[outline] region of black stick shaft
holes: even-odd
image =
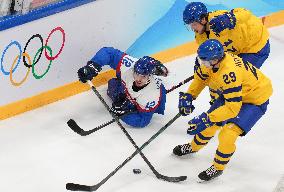
[[[92,186],[88,186],[84,185],[69,183],[66,186],[66,188],[70,190],[76,191],[80,190],[85,191],[95,191],[107,181],[119,170],[133,158],[139,153],[141,154],[141,150],[142,150],[148,145],[159,135],[169,127],[172,123],[178,119],[181,115],[179,112],[174,118],[173,118],[164,126],[153,135],[144,143],[143,143],[141,147],[136,149],[136,150],[133,154],[128,157],[116,168],[103,179],[97,184]],[[184,175],[180,181],[184,180],[187,178]]]
[[[115,120],[121,129],[124,133],[135,148],[139,150],[139,148],[135,142],[129,134],[124,127],[119,121],[118,117],[113,114],[110,109],[110,108],[105,101],[98,91],[96,89],[90,80],[88,83],[91,87],[94,92],[98,97],[103,104]],[[145,156],[142,151],[139,151],[139,153],[140,155],[150,168],[156,176],[157,172],[149,161]]]
[[[168,93],[176,89],[177,88],[179,88],[181,86],[194,79],[194,76],[193,75],[189,77],[188,78],[181,82],[177,85],[176,85],[171,88],[167,90],[167,94]]]
[[[164,126],[149,139],[144,143],[143,143],[141,147],[136,149],[136,151],[130,156],[121,164],[105,178],[100,182],[100,185],[104,184],[107,180],[111,177],[120,169],[133,158],[139,153],[141,154],[141,151],[148,145],[159,135],[166,129],[177,119],[181,116],[179,113]],[[156,173],[156,171],[150,163],[150,167],[153,172],[153,168]],[[149,162],[148,159],[147,161]]]
[[[140,155],[147,164],[152,171],[155,175],[156,177],[160,179],[161,178],[161,174],[157,172],[153,166],[145,156],[142,151],[139,151],[139,148],[135,142],[129,134],[124,127],[119,121],[118,117],[113,114],[110,110],[110,108],[107,104],[106,102],[100,94],[96,89],[90,80],[88,83],[91,87],[94,92],[98,97],[101,101],[112,116],[115,120],[121,129],[127,137],[132,144],[138,151]]]

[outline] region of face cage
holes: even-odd
[[[203,60],[198,56],[197,58],[199,63],[202,65],[205,65],[203,66],[210,68],[208,67],[213,67],[214,63],[213,65],[213,60],[207,61]]]
[[[191,32],[191,31],[195,32],[195,30],[193,29],[191,25],[193,24],[191,23],[188,24],[184,22],[184,24],[187,30]],[[202,24],[197,21],[194,21],[202,25],[203,27],[203,29],[204,31],[206,27],[207,26]]]
[[[188,31],[193,31],[190,25],[191,24],[184,23],[185,26]]]

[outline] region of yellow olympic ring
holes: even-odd
[[[21,84],[25,82],[31,70],[31,68],[28,68],[28,70],[25,76],[22,81],[18,82],[15,82],[12,77],[12,73],[13,75],[12,71],[19,57],[19,54],[14,60],[12,65],[10,69],[10,75],[9,73],[11,84],[12,82],[12,85],[16,86],[20,86]],[[24,56],[28,58],[28,61],[31,66],[32,62],[30,57],[27,53],[23,53],[22,55],[24,58]]]

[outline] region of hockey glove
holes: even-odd
[[[155,60],[156,61],[154,65],[155,65],[154,71],[153,74],[159,76],[167,77],[168,73],[168,69],[160,62],[161,61]]]
[[[222,32],[222,31],[226,29],[230,29],[230,30],[234,28],[236,24],[236,19],[235,15],[231,12],[226,13],[222,15],[217,16],[211,19],[209,23],[210,27],[211,30],[216,34],[218,34]]]
[[[84,83],[85,83],[89,80],[92,80],[93,78],[94,77],[98,75],[98,74],[102,69],[102,67],[98,64],[92,61],[88,61],[86,66],[80,68],[77,73],[78,75],[79,80]]]
[[[127,98],[125,94],[121,94],[117,100],[113,102],[112,106],[110,110],[111,112],[117,116],[121,116],[127,113],[133,112],[136,111],[136,107],[132,104],[130,100],[128,99]]]
[[[193,111],[195,108],[192,103],[193,99],[192,95],[188,93],[180,92],[179,95],[179,106],[178,104],[179,109],[179,113],[184,116],[186,116],[193,112]]]
[[[194,135],[199,133],[207,128],[212,126],[213,124],[210,120],[207,113],[203,112],[202,114],[197,117],[194,118],[188,122],[189,128],[187,129],[187,133],[190,135]]]

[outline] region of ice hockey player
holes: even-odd
[[[98,51],[90,61],[88,61],[86,66],[82,67],[78,70],[78,76],[80,81],[84,83],[88,80],[92,80],[101,71],[103,66],[107,65],[116,70],[116,78],[109,80],[107,92],[113,103],[112,104],[111,111],[118,116],[122,116],[122,121],[129,125],[138,128],[146,127],[149,124],[154,113],[164,114],[166,99],[166,91],[161,79],[156,76],[162,76],[166,77],[168,74],[167,68],[159,61],[149,56],[145,56],[139,59],[133,57],[117,49],[110,47],[103,47]]]
[[[213,40],[209,39],[200,45],[197,52],[198,54],[194,68],[194,79],[186,93],[180,92],[179,99],[179,110],[181,114],[186,116],[192,112],[193,105],[192,101],[197,98],[201,91],[208,85],[210,91],[220,95],[215,100],[208,111],[201,114],[188,122],[188,126],[187,133],[194,136],[193,140],[189,143],[177,146],[173,149],[173,153],[178,156],[181,156],[197,152],[204,147],[215,134],[217,130],[220,130],[218,137],[219,142],[212,165],[206,170],[197,175],[201,181],[208,181],[221,175],[226,166],[236,149],[235,141],[240,136],[245,136],[255,124],[265,113],[269,102],[269,98],[273,92],[271,82],[262,72],[248,62],[243,62],[241,58],[231,53],[225,53],[222,44],[217,40]]]
[[[268,57],[270,52],[269,35],[267,28],[263,25],[262,20],[258,18],[249,11],[243,8],[237,8],[230,11],[222,10],[208,12],[206,6],[200,2],[190,2],[185,8],[183,14],[183,20],[187,29],[192,29],[195,33],[195,37],[196,41],[199,45],[208,39],[216,39],[223,44],[225,51],[230,52],[241,57],[243,61],[247,61],[254,65],[255,67],[260,68],[264,62]]]

